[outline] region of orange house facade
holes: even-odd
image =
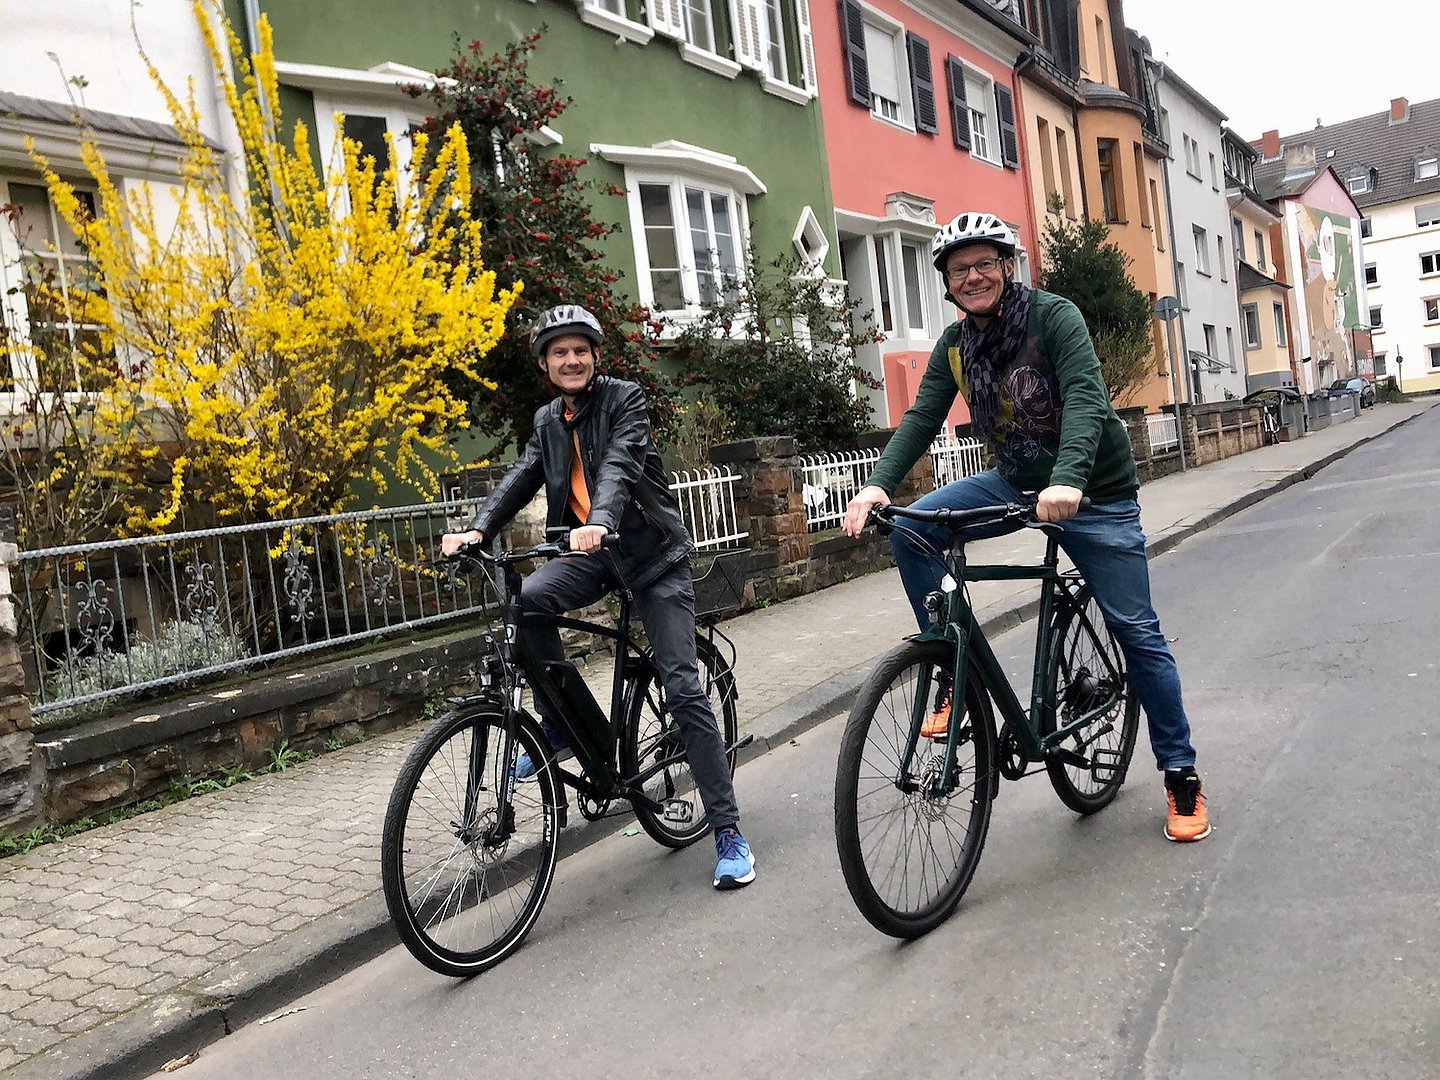
[[[1020,24],[981,0],[911,6],[898,0],[842,0],[812,5],[820,101],[830,164],[842,273],[852,294],[873,313],[885,340],[862,350],[859,361],[884,387],[871,393],[874,422],[893,427],[912,403],[938,336],[957,316],[929,259],[935,230],[964,210],[984,209],[1013,225],[1026,253],[1017,263],[1017,276],[1029,282],[1036,237],[1030,187],[1022,155],[1016,61],[1035,39]],[[958,399],[948,418],[951,427],[969,422],[964,402]]]

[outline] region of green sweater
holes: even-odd
[[[1111,405],[1099,362],[1081,314],[1071,302],[1054,294],[1034,289],[1029,316],[1027,341],[1019,355],[1000,376],[1000,412],[993,445],[1000,474],[1019,490],[1038,492],[1051,484],[1078,488],[1098,504],[1133,499],[1139,484],[1127,430]],[[867,482],[892,494],[940,431],[957,394],[966,390],[960,351],[961,323],[957,321],[944,330],[930,357],[913,406],[905,414]]]

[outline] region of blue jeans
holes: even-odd
[[[1190,741],[1190,725],[1184,710],[1178,669],[1152,605],[1145,542],[1136,499],[1090,507],[1064,523],[1059,543],[1091,587],[1109,628],[1118,640],[1128,663],[1131,684],[1146,714],[1151,744],[1160,770],[1194,766],[1196,755]],[[929,617],[923,608],[923,596],[938,589],[945,570],[943,560],[919,540],[897,528],[890,538],[900,575],[922,631],[929,626]],[[912,505],[920,509],[963,509],[1021,501],[1022,495],[994,469],[959,480],[922,497]],[[951,534],[945,529],[906,521],[906,527],[920,533],[934,549],[943,552]],[[974,538],[1000,535],[1014,529],[972,530]]]

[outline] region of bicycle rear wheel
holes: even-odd
[[[637,804],[634,811],[641,826],[652,839],[668,848],[681,849],[701,839],[711,828],[687,759],[682,759],[656,773],[642,785],[643,792],[669,810],[671,817]],[[657,676],[652,670],[632,684],[620,760],[620,770],[625,777],[636,777],[643,769],[687,749],[679,728],[667,707]],[[701,687],[707,694],[725,747],[735,744],[738,730],[734,680],[730,666],[709,641],[697,635],[697,658]],[[735,753],[726,756],[733,774]]]
[[[963,695],[954,695],[948,737],[957,741],[953,781],[948,790],[939,790],[947,743],[918,737],[916,748],[901,776],[905,747],[933,702],[942,672],[948,677],[955,660],[955,648],[944,642],[907,641],[885,655],[860,691],[842,736],[836,777],[835,824],[838,852],[846,884],[859,910],[876,929],[899,938],[916,938],[935,928],[953,912],[974,876],[991,816],[995,747],[992,707],[976,672],[968,671]]]
[[[512,782],[506,806],[500,803],[501,780],[512,770],[518,749],[540,762],[549,755],[538,725],[523,716],[514,718],[515,739],[507,738],[504,717],[497,706],[443,717],[419,740],[399,772],[387,809],[381,845],[382,880],[387,907],[401,940],[419,961],[439,973],[457,977],[474,976],[506,958],[523,940],[536,920],[553,881],[557,846],[558,781],[550,767],[542,767],[530,781]]]
[[[1065,806],[1083,815],[1094,814],[1113,801],[1125,779],[1137,737],[1139,704],[1129,681],[1124,657],[1088,585],[1081,588],[1062,614],[1055,635],[1056,647],[1050,659],[1047,680],[1057,707],[1047,716],[1046,733],[1057,730],[1093,712],[1097,714],[1060,744],[1086,758],[1088,767],[1049,756],[1045,762],[1052,786]]]

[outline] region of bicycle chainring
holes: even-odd
[[[1018,780],[1026,774],[1029,762],[1021,743],[1018,732],[1008,719],[1001,728],[998,745],[999,755],[999,771],[1006,780]]]

